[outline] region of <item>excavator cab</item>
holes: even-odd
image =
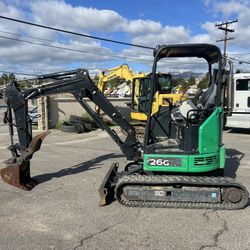
[[[159,90],[154,99],[153,104],[152,112],[154,113],[158,112],[159,108],[163,106],[169,106],[169,99],[173,103],[181,102],[187,99],[188,97],[185,93],[181,93],[177,94],[172,92],[174,88],[171,74],[167,73],[157,73],[153,84],[150,83],[152,74],[148,74],[147,76],[134,78],[132,84],[132,92],[131,115],[131,119],[143,122],[146,122],[147,118],[146,114],[151,105],[149,100],[150,92],[153,85],[155,84],[159,86]]]
[[[171,154],[192,154],[190,158],[201,157],[204,153],[204,157],[211,157],[218,160],[225,157],[223,154],[224,148],[221,138],[222,134],[221,125],[223,118],[222,104],[223,99],[222,97],[225,87],[223,80],[223,75],[224,71],[222,70],[220,52],[215,46],[201,45],[190,45],[175,45],[159,47],[155,52],[155,57],[151,79],[152,90],[150,94],[150,101],[153,103],[155,98],[161,90],[161,86],[157,80],[158,77],[156,72],[159,61],[169,57],[203,58],[208,66],[208,70],[210,77],[209,87],[196,101],[188,100],[182,102],[176,105],[171,99],[168,99],[169,105],[168,107],[161,106],[157,113],[153,113],[153,104],[148,112],[148,119],[145,136],[145,153],[153,154],[155,153],[171,151]],[[201,172],[216,170],[224,167],[217,164],[215,160],[210,165],[206,165],[201,168],[194,167],[191,163],[185,168],[171,167],[171,165],[167,168],[161,168],[168,171]],[[208,136],[204,131],[209,128],[214,131],[213,136]],[[155,167],[144,166],[151,170]],[[157,149],[163,145],[161,149]]]
[[[132,93],[131,108],[131,112],[140,112],[145,114],[147,109],[148,103],[148,97],[150,82],[149,83],[149,79],[146,75],[146,77],[138,77],[133,79],[132,86]]]
[[[151,86],[150,83],[150,74],[145,77],[138,77],[133,79],[132,86],[132,107],[131,105],[132,110],[140,112],[146,113],[149,105],[149,95]],[[160,93],[163,94],[170,94],[172,89],[171,79],[172,79],[171,75],[169,74],[158,73],[157,75],[156,82],[157,80],[160,87]],[[134,100],[137,99],[137,102]]]

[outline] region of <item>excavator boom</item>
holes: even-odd
[[[43,139],[47,136],[48,131],[39,134],[32,138],[32,125],[28,115],[28,108],[27,101],[30,99],[35,99],[39,97],[62,93],[71,93],[74,97],[85,110],[102,129],[107,131],[110,136],[117,144],[128,160],[137,160],[141,158],[140,145],[136,138],[134,129],[121,114],[105,97],[98,89],[89,77],[87,69],[80,69],[72,71],[45,75],[38,77],[41,79],[57,79],[53,83],[43,86],[23,91],[20,91],[15,81],[8,85],[5,91],[5,98],[7,105],[7,110],[5,113],[5,123],[8,123],[12,142],[9,148],[12,154],[12,158],[5,162],[5,168],[1,169],[1,175],[4,181],[12,185],[26,190],[30,190],[37,184],[30,176],[30,160],[35,152],[39,150]],[[127,138],[123,141],[115,131],[108,126],[91,108],[84,98],[88,98],[102,108],[103,112],[107,115],[119,126],[126,132]],[[16,125],[18,138],[19,142],[15,145],[13,141],[14,127]],[[14,125],[14,120],[17,122]],[[15,120],[12,116],[14,115]]]

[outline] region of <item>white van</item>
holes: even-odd
[[[250,73],[235,73],[233,77],[232,96],[232,115],[227,117],[226,127],[245,128],[250,128]]]

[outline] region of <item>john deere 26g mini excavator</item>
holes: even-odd
[[[147,101],[147,122],[143,144],[137,141],[134,128],[123,118],[119,112],[104,96],[89,78],[88,71],[81,69],[74,71],[51,74],[42,76],[44,78],[53,78],[58,80],[49,85],[21,92],[17,87],[15,81],[6,88],[5,97],[8,106],[4,121],[9,124],[11,137],[11,146],[12,158],[5,162],[5,166],[1,171],[2,179],[12,185],[28,190],[32,189],[37,183],[29,176],[30,161],[35,151],[39,150],[42,142],[48,131],[37,135],[32,139],[31,123],[27,113],[27,100],[50,94],[68,92],[72,94],[75,98],[100,126],[107,131],[112,138],[120,147],[129,162],[122,171],[118,172],[118,164],[114,163],[109,170],[99,189],[100,197],[100,205],[106,204],[109,199],[115,197],[122,205],[140,207],[165,207],[231,209],[237,209],[245,207],[248,202],[248,192],[245,187],[233,179],[222,176],[225,163],[225,148],[222,141],[223,113],[225,88],[227,83],[225,71],[222,67],[222,58],[220,50],[214,45],[204,44],[160,45],[154,52],[154,61]],[[209,89],[193,102],[189,100],[176,107],[168,98],[169,106],[161,106],[157,112],[152,114],[153,103],[160,90],[156,77],[157,64],[160,59],[170,57],[194,57],[203,58],[207,62],[210,78]],[[127,136],[125,140],[121,139],[115,131],[108,127],[94,111],[87,104],[83,97],[87,97],[97,105],[126,132]],[[19,143],[13,144],[13,128],[14,124],[17,128]],[[13,112],[15,116],[15,122],[12,118]]]

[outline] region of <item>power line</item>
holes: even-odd
[[[243,63],[246,64],[250,64],[250,62],[244,61],[236,58],[230,57],[226,57],[232,60],[238,61],[241,65]]]
[[[43,38],[35,36],[31,36],[23,34],[16,33],[4,31],[2,30],[0,30],[0,33],[2,33],[16,36],[21,37],[29,38],[38,40],[52,42],[52,43],[57,42],[56,40],[48,39]],[[87,47],[81,44],[72,44],[73,46],[82,47],[86,48]],[[112,49],[113,52],[120,52],[120,50],[118,50]],[[147,54],[141,54],[140,52],[140,55],[150,56]]]
[[[5,31],[1,30],[0,29],[0,33],[8,34],[16,36],[29,38],[34,39],[35,39],[43,41],[56,42],[56,40],[48,39],[43,38],[35,36],[30,36],[22,34],[10,32]],[[250,52],[247,51],[243,53],[228,53],[228,55],[246,55],[250,54]],[[71,45],[79,47],[83,47],[87,48],[83,45],[79,44],[73,44]],[[150,56],[151,55],[145,54],[140,53],[140,55],[146,56]],[[120,50],[116,50],[112,49],[112,51],[119,52],[120,52]]]
[[[243,53],[227,53],[230,55],[246,55],[250,54],[250,52],[247,52]]]
[[[7,71],[0,70],[1,73],[14,74],[18,75],[31,76],[37,76],[40,74],[35,74],[31,73],[31,74],[19,72]]]
[[[3,19],[28,25],[35,26],[41,28],[52,30],[73,35],[85,37],[98,40],[125,45],[130,46],[147,49],[155,49],[152,47],[150,47],[136,44],[128,43],[111,39],[102,38],[102,37],[88,35],[80,33],[62,29],[57,28],[39,24],[22,20],[8,17],[0,15],[0,18]],[[89,54],[93,54],[97,55],[97,53],[90,52],[79,50],[63,47],[41,43],[37,43],[35,42],[18,39],[4,36],[0,36],[1,38],[18,41],[22,42],[27,43],[43,46],[72,51]],[[225,22],[220,23],[222,24],[216,24],[217,28],[225,31],[225,38],[217,41],[217,42],[222,41],[224,41],[224,54],[226,57],[226,41],[234,38],[227,38],[227,32],[234,32],[234,30],[226,28],[231,24],[237,22],[237,18],[235,21]],[[140,61],[151,62],[152,60],[143,59],[128,57],[116,56],[112,55],[108,55],[110,57],[114,58],[127,59],[131,60]],[[52,41],[52,40],[34,37],[29,37],[32,38],[43,40]],[[185,64],[200,64],[198,63],[182,63]],[[102,55],[106,56],[108,54],[104,54],[98,53],[98,55]],[[10,32],[4,32],[7,33],[12,33]],[[250,53],[244,53],[246,54],[250,54]],[[227,27],[222,27],[225,26]]]
[[[33,36],[30,36],[22,34],[10,32],[5,31],[1,30],[0,29],[0,33],[2,33],[12,35],[24,37],[34,39],[40,40],[44,41],[55,42],[54,40],[42,38]]]
[[[37,45],[54,48],[64,50],[77,52],[86,54],[97,55],[101,55],[113,58],[117,58],[122,59],[139,61],[152,62],[152,60],[148,59],[144,59],[129,57],[118,56],[112,55],[108,55],[103,53],[97,52],[99,53],[90,52],[64,47],[54,45],[44,44],[46,43],[41,43],[25,40],[22,39],[9,37],[0,35],[0,38],[16,41],[22,42],[25,43]]]
[[[125,57],[121,56],[109,55],[102,53],[86,52],[88,51],[78,50],[70,48],[47,44],[34,42],[32,41],[24,40],[16,38],[9,37],[3,36],[0,35],[0,38],[16,41],[17,41],[30,44],[37,45],[59,49],[64,50],[76,52],[95,55],[100,55],[107,56],[112,58],[116,58],[129,60],[147,62],[151,62],[154,60],[152,59],[143,59],[131,57]],[[191,64],[203,64],[205,63],[193,62],[185,62],[175,61],[169,60],[167,63],[164,59],[164,63],[170,64],[172,63]]]
[[[71,31],[63,29],[61,29],[44,25],[26,21],[19,19],[12,18],[0,15],[0,18],[3,19],[7,20],[24,24],[34,26],[41,28],[52,30],[59,32],[65,33],[73,35],[85,37],[103,41],[120,44],[130,46],[142,48],[147,49],[153,49],[155,48],[136,44],[129,43],[111,39],[104,38],[96,36],[93,36],[81,33]]]

